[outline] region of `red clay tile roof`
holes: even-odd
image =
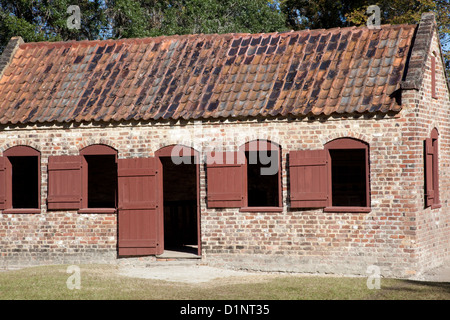
[[[295,116],[345,114],[399,111],[401,107],[393,95],[400,86],[416,25],[386,25],[380,29],[348,28],[264,34],[191,35],[151,38],[95,41],[40,43],[24,43],[19,46],[0,78],[0,123],[25,123],[175,119],[240,118],[260,116]]]

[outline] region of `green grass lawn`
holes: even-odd
[[[0,300],[24,299],[39,300],[68,300],[72,299],[83,300],[143,300],[261,300],[329,300],[333,299],[368,300],[398,300],[421,299],[445,300],[450,299],[450,283],[417,282],[413,281],[390,279],[381,279],[381,289],[367,289],[367,278],[359,277],[300,276],[296,275],[263,275],[220,279],[204,283],[195,284],[177,283],[158,280],[132,278],[119,275],[117,267],[108,265],[87,265],[81,266],[81,288],[71,290],[67,288],[66,282],[71,274],[66,273],[67,266],[55,266],[35,267],[12,271],[0,272]]]

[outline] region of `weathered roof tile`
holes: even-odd
[[[390,95],[399,88],[416,25],[398,26],[382,26],[380,30],[364,28],[350,28],[265,34],[192,35],[137,39],[48,43],[28,43],[20,45],[0,79],[0,123],[54,122],[168,119],[187,119],[287,115],[300,116],[339,113],[386,112],[401,109]]]

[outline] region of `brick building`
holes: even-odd
[[[0,267],[56,263],[113,262],[138,256],[153,259],[169,250],[191,250],[206,263],[261,270],[365,274],[368,265],[378,265],[385,276],[410,277],[445,262],[450,250],[450,111],[449,92],[434,15],[425,13],[418,25],[384,25],[377,29],[349,28],[265,34],[194,35],[136,39],[43,43],[25,43],[19,38],[12,38],[0,59]]]

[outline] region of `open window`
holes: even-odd
[[[326,144],[324,150],[302,150],[290,152],[289,157],[290,185],[290,200],[292,208],[322,208],[326,211],[333,212],[370,212],[369,153],[368,144],[352,138],[340,138]]]
[[[237,207],[244,211],[282,211],[281,163],[281,148],[277,144],[264,140],[256,140],[247,143],[241,147],[239,151],[235,152],[211,152],[207,158],[207,185],[208,207],[213,208],[220,208]]]
[[[33,148],[26,146],[16,146],[4,151],[0,166],[0,181],[1,186],[0,197],[0,207],[4,209],[4,213],[40,213],[40,152]]]
[[[369,157],[368,145],[361,141],[349,138],[340,138],[332,141],[326,144],[325,148],[328,152],[329,195],[327,211],[370,211]]]
[[[117,206],[117,151],[109,146],[103,145],[93,145],[85,148],[80,151],[80,155],[83,157],[82,162],[82,193],[81,212],[114,212]]]
[[[254,211],[281,210],[282,205],[281,190],[281,177],[280,173],[281,169],[280,162],[281,156],[280,147],[272,142],[264,140],[255,140],[247,143],[240,149],[245,155],[245,169],[244,167],[245,182],[244,186],[245,190],[244,195],[244,207],[240,210]]]
[[[438,160],[439,156],[438,139],[439,134],[436,128],[434,128],[431,133],[430,138],[425,139],[425,207],[431,207],[431,209],[440,208],[441,206],[440,202],[439,189],[439,164]]]
[[[82,213],[114,213],[117,207],[117,151],[109,146],[103,145],[93,145],[85,148],[80,151],[80,155],[74,156],[50,156],[48,160],[48,187],[47,206],[49,210],[78,210]]]

